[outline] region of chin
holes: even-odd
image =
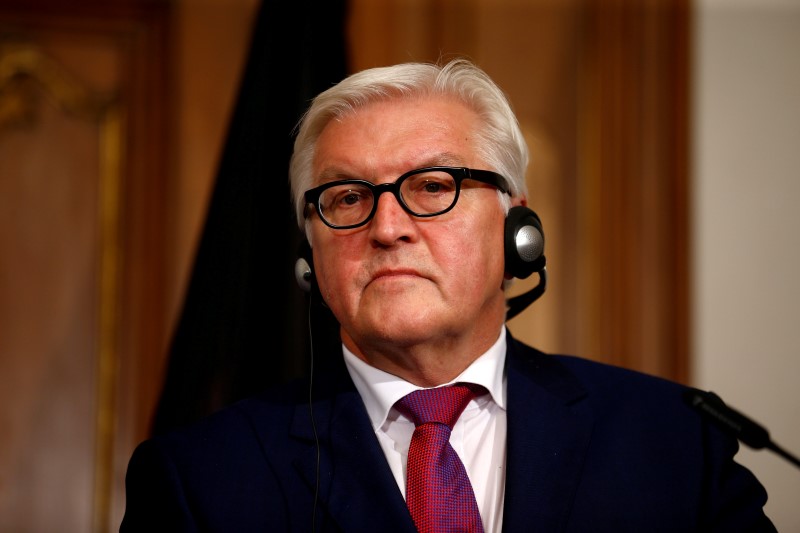
[[[382,332],[382,336],[393,337],[426,337],[432,329],[436,329],[436,325],[442,320],[442,314],[435,311],[436,308],[422,303],[411,302],[406,304],[393,304],[372,308],[364,315],[371,329]]]
[[[405,324],[381,324],[378,328],[371,330],[370,335],[373,340],[382,343],[389,343],[395,348],[400,347],[416,345],[430,340],[435,332],[429,323],[423,327],[409,327]]]

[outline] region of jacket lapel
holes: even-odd
[[[349,531],[416,532],[404,500],[384,456],[373,430],[361,399],[346,372],[340,376],[338,384],[319,396],[313,405],[314,421],[320,441],[318,519],[322,531],[332,526],[325,523],[327,513],[336,524],[331,528]],[[313,441],[314,437],[308,405],[296,407],[292,431],[295,437]],[[315,487],[317,472],[316,446],[311,446],[307,453],[297,458],[295,464],[311,487]]]
[[[585,393],[576,381],[552,358],[519,343],[509,336],[507,365],[508,375],[508,429],[504,524],[505,531],[539,530],[544,531],[559,531],[564,529],[570,512],[584,457],[589,443],[593,420],[591,414],[578,408]]]

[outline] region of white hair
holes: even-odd
[[[459,58],[442,65],[426,63],[408,63],[368,69],[351,75],[315,97],[299,123],[289,170],[290,184],[298,225],[304,229],[304,192],[313,186],[312,166],[317,139],[329,121],[340,118],[372,102],[394,99],[435,96],[443,96],[455,99],[475,111],[484,126],[476,134],[479,155],[491,169],[507,178],[510,195],[516,197],[527,195],[525,173],[529,158],[529,153],[517,119],[505,94],[485,72],[469,60]],[[507,212],[511,204],[509,196],[497,191],[503,206]]]

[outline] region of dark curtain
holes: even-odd
[[[309,364],[308,299],[295,283],[293,268],[302,236],[295,222],[288,184],[288,163],[292,147],[294,127],[312,97],[346,75],[346,50],[344,32],[347,0],[297,0],[290,2],[263,1],[257,14],[250,49],[231,121],[184,305],[172,341],[165,381],[152,426],[155,434],[191,422],[241,398],[279,382],[306,374]]]

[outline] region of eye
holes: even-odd
[[[360,223],[368,217],[373,205],[373,194],[369,186],[356,182],[341,181],[334,184],[321,192],[318,202],[321,217],[327,222],[338,226],[348,226]]]
[[[431,195],[450,194],[455,191],[455,182],[452,176],[444,172],[427,172],[412,176],[403,183],[403,188],[408,194],[417,195]]]
[[[353,191],[349,191],[346,193],[339,196],[341,197],[337,200],[337,204],[349,205],[353,205],[363,200],[363,193]]]
[[[340,208],[349,208],[367,202],[371,196],[369,190],[357,186],[343,185],[343,186],[331,188],[328,192],[326,203],[333,209]]]
[[[457,188],[455,179],[448,172],[436,171],[427,171],[409,176],[401,185],[401,194],[406,204],[411,211],[419,215],[433,215],[449,209],[455,202]]]
[[[439,193],[442,188],[442,184],[438,182],[427,182],[423,185],[422,190],[427,193]]]

